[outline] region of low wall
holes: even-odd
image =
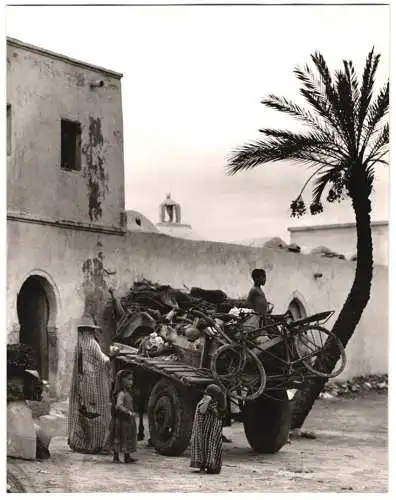
[[[144,278],[178,287],[220,288],[233,298],[245,297],[251,285],[250,275],[252,268],[261,267],[267,270],[268,279],[266,293],[278,313],[285,311],[293,297],[298,297],[308,314],[329,309],[339,312],[353,281],[355,263],[291,253],[281,250],[254,248],[222,243],[181,240],[162,234],[128,233],[124,236],[102,234],[13,221],[8,221],[8,243],[7,328],[9,341],[17,342],[19,327],[16,305],[17,294],[28,275],[38,274],[47,278],[54,290],[56,313],[54,324],[58,338],[58,361],[56,389],[59,396],[68,392],[76,332],[76,322],[82,314],[89,293],[103,301],[107,296],[107,287],[111,285],[122,296],[137,278]],[[356,332],[347,349],[348,363],[342,378],[371,373],[387,373],[388,334],[387,311],[387,267],[375,266],[372,295]],[[321,278],[315,278],[314,274],[322,274]]]

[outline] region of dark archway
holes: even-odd
[[[17,310],[20,328],[19,337],[19,342],[30,346],[34,349],[36,356],[36,367],[39,372],[42,379],[48,380],[50,371],[49,360],[49,337],[48,324],[50,319],[53,315],[56,308],[56,302],[54,305],[54,295],[51,286],[46,279],[41,276],[33,275],[26,279],[19,292],[17,298]]]
[[[300,300],[295,297],[296,298],[293,298],[288,307],[288,310],[291,314],[294,320],[302,319],[303,318],[307,316],[307,314],[305,308]]]

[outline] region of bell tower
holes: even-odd
[[[164,233],[170,236],[188,239],[203,239],[194,233],[193,233],[191,225],[187,224],[181,222],[181,208],[180,204],[174,201],[171,196],[171,193],[167,193],[165,200],[160,204],[159,211],[159,221],[156,226],[160,232]]]
[[[160,208],[160,224],[181,224],[181,209],[179,204],[172,200],[171,193],[167,193],[165,200],[161,203]]]

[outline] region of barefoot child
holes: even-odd
[[[112,402],[112,418],[110,426],[109,442],[113,450],[113,461],[119,464],[120,460],[119,454],[124,452],[124,459],[125,463],[135,462],[135,459],[131,458],[130,453],[136,452],[137,435],[137,431],[135,418],[135,414],[133,410],[133,399],[132,395],[133,385],[133,377],[132,373],[126,370],[122,370],[117,373],[111,396]]]
[[[192,432],[191,449],[191,460],[190,467],[197,469],[201,472],[205,472],[211,474],[216,474],[220,473],[222,465],[222,422],[226,409],[226,398],[219,386],[211,383],[206,389],[203,397],[199,402],[196,409]]]

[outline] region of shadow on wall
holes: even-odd
[[[83,174],[87,181],[88,195],[88,208],[89,216],[91,221],[98,221],[102,216],[102,204],[109,190],[108,185],[109,178],[104,168],[105,160],[104,142],[100,118],[95,118],[91,116],[90,121],[87,140],[81,148],[86,160],[86,166],[84,169]]]
[[[91,315],[97,325],[102,328],[102,333],[100,341],[102,347],[106,352],[110,345],[115,329],[114,319],[111,313],[111,308],[108,307],[111,302],[111,298],[109,292],[108,278],[116,273],[105,268],[104,263],[104,255],[102,249],[102,242],[97,242],[98,252],[96,257],[86,259],[82,265],[83,279],[82,288],[84,296],[84,313]]]

